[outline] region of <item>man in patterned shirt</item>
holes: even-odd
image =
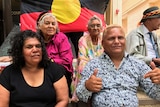
[[[144,62],[132,56],[130,56],[126,53],[125,52],[125,46],[126,42],[125,35],[124,31],[122,27],[118,25],[111,25],[104,29],[102,44],[104,48],[104,53],[99,57],[95,58],[92,60],[88,62],[83,71],[81,79],[77,87],[76,91],[78,98],[82,101],[87,102],[91,100],[92,106],[93,107],[138,107],[137,89],[139,87],[141,87],[148,96],[155,99],[160,100],[160,69],[156,68],[154,64],[154,63],[151,62],[151,68]],[[153,70],[150,69],[152,68]]]

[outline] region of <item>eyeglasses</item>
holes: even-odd
[[[99,24],[93,24],[89,26],[92,28],[98,27],[97,28],[101,27],[101,25]]]

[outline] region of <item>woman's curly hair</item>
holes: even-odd
[[[37,33],[31,30],[24,30],[26,31],[21,31],[16,34],[11,40],[10,43],[11,41],[11,47],[12,45],[11,50],[10,48],[8,52],[10,56],[12,56],[13,61],[13,65],[16,67],[20,67],[20,68],[24,66],[25,64],[25,60],[23,54],[23,49],[24,43],[27,38],[37,38],[37,40],[41,43],[42,49],[42,59],[40,63],[39,62],[39,67],[46,67],[48,63],[49,59],[47,55],[47,54],[43,38]]]

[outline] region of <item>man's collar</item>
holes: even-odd
[[[110,60],[110,58],[106,52],[102,52],[104,53],[100,56],[103,58],[107,58],[108,59],[109,58]],[[124,58],[128,58],[129,56],[129,55],[126,51],[124,54]]]

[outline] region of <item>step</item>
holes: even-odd
[[[143,91],[139,90],[137,94],[139,101],[139,107],[160,107],[160,101],[158,101],[148,97]],[[88,107],[86,103],[82,102],[77,102],[79,103],[70,103],[68,107]]]
[[[137,95],[139,100],[139,103],[140,107],[160,107],[160,101],[155,100],[149,97],[142,91],[138,91]],[[144,106],[144,105],[148,105],[149,106]]]

